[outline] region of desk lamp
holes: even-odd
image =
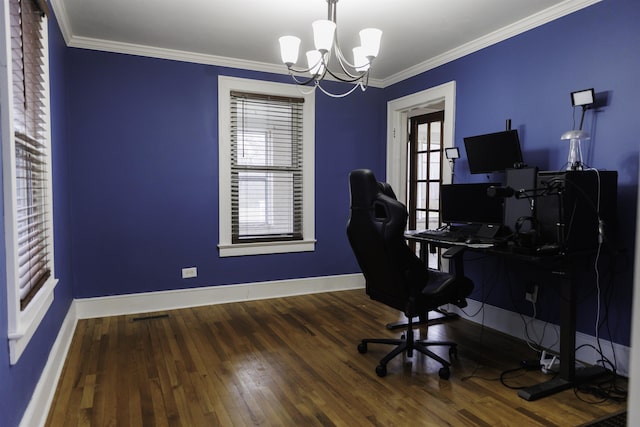
[[[588,132],[582,130],[583,123],[586,110],[594,103],[595,96],[593,88],[584,90],[571,92],[572,105],[573,107],[580,106],[582,107],[582,111],[579,129],[570,130],[561,135],[561,140],[569,140],[569,152],[567,162],[567,170],[583,170],[582,154],[581,145],[581,141],[586,141],[590,139],[590,136]]]

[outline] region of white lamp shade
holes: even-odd
[[[296,63],[298,58],[299,46],[301,42],[300,38],[293,36],[284,36],[279,38],[281,52],[282,62],[290,66]]]
[[[374,28],[367,28],[360,31],[361,45],[364,51],[364,56],[374,58],[378,56],[382,34],[381,30]]]
[[[333,44],[334,37],[336,28],[336,23],[329,20],[318,20],[313,22],[312,26],[313,28],[315,48],[319,51],[324,52],[330,51]]]
[[[360,46],[353,48],[353,55],[354,61],[353,59],[354,68],[359,72],[365,72],[369,69],[370,65],[369,60],[366,55],[363,47]]]
[[[590,135],[588,132],[581,130],[571,130],[566,132],[561,135],[561,140],[588,140],[590,139]]]
[[[320,51],[316,50],[311,50],[306,52],[308,64],[309,71],[312,76],[320,75],[324,73],[324,65],[322,59],[322,55]]]

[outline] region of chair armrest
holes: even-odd
[[[462,254],[466,249],[466,247],[462,245],[456,245],[447,249],[442,255],[443,258],[450,259],[458,257],[462,255]]]

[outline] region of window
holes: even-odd
[[[228,256],[307,251],[312,251],[315,245],[314,234],[313,202],[314,100],[313,94],[303,95],[292,85],[226,77],[220,76],[219,81],[219,109],[220,215],[220,256]]]
[[[2,105],[13,105],[11,109],[2,109],[3,174],[5,211],[5,229],[7,260],[8,330],[11,364],[16,363],[53,300],[53,290],[56,283],[53,267],[52,191],[51,187],[47,36],[47,3],[42,0],[11,0],[3,4],[1,25],[9,21],[10,29],[2,32],[10,35],[10,40],[3,40],[3,57],[10,66],[2,76],[3,92]]]

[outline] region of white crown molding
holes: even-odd
[[[66,43],[70,47],[158,58],[211,65],[286,75],[285,67],[281,64],[274,64],[170,49],[83,37],[74,35],[62,0],[50,0]],[[565,0],[565,1],[523,19],[449,51],[426,60],[418,64],[384,79],[369,78],[369,86],[383,88],[407,79],[475,52],[592,5],[598,3],[603,0]]]
[[[72,36],[72,32],[70,23],[68,19],[68,14],[63,0],[50,0],[51,5],[53,9],[56,20],[61,31],[64,39],[67,45]]]
[[[69,38],[65,38],[67,45],[70,47],[117,53],[172,60],[194,63],[227,67],[248,70],[287,75],[285,66],[281,64],[274,64],[206,54],[161,48],[150,46],[75,36],[71,35]],[[382,87],[382,80],[369,78],[369,86],[374,87]],[[326,76],[326,80],[337,80],[330,76]]]
[[[585,8],[603,0],[567,0],[486,35],[470,42],[462,45],[442,54],[436,56],[389,77],[383,80],[383,87],[386,87],[435,68],[520,34]]]

